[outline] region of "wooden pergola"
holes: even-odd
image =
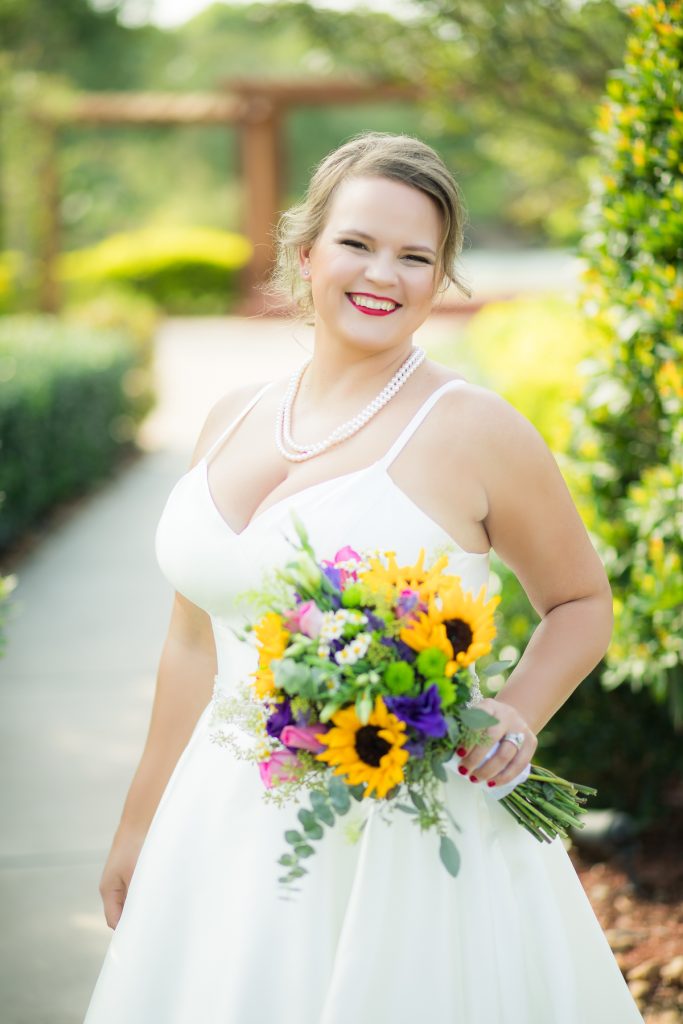
[[[43,109],[33,112],[46,140],[46,156],[42,178],[42,193],[45,205],[42,240],[40,301],[42,310],[56,311],[61,303],[55,267],[60,248],[60,186],[57,168],[57,153],[60,129],[68,125],[147,125],[218,124],[234,126],[238,134],[243,192],[243,231],[254,246],[254,255],[244,274],[242,296],[244,310],[262,309],[264,300],[258,286],[266,280],[273,263],[272,231],[282,206],[283,169],[285,165],[283,122],[289,110],[303,106],[364,103],[397,100],[416,100],[422,92],[417,86],[355,80],[266,80],[232,79],[223,83],[221,92],[188,94],[170,93],[81,93],[56,110]]]

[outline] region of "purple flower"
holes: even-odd
[[[402,660],[410,663],[414,662],[418,653],[399,638],[383,637],[380,642],[384,645],[391,648],[395,651],[398,660]]]
[[[384,698],[385,703],[389,710],[409,726],[415,729],[418,735],[434,738],[441,738],[447,734],[447,724],[441,712],[440,694],[436,685],[432,685],[427,690],[415,697],[401,696]]]
[[[294,719],[292,714],[290,700],[287,696],[276,708],[269,717],[266,723],[266,732],[272,737],[279,739],[282,731],[287,725],[294,724]]]
[[[328,563],[329,564],[323,564],[322,571],[329,581],[337,590],[341,590],[342,570],[334,567],[334,566]]]
[[[377,630],[383,630],[385,626],[384,620],[380,617],[376,615],[367,607],[363,607],[361,610],[367,616],[367,625],[365,628],[372,631]]]

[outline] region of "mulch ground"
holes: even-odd
[[[592,861],[574,846],[570,851],[570,856],[622,971],[647,1024],[683,1024],[683,815],[675,815],[643,832],[628,870],[623,858],[616,857],[606,861]]]

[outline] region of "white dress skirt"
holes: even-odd
[[[350,842],[342,827],[326,831],[294,896],[283,899],[277,859],[285,850],[284,830],[297,827],[296,807],[265,803],[258,769],[216,741],[212,702],[205,708],[164,792],[144,844],[86,1016],[86,1024],[418,1024],[641,1024],[642,1020],[561,840],[543,844],[535,840],[480,786],[450,771],[443,795],[459,827],[460,874],[454,879],[440,863],[437,838],[398,813],[387,823],[370,800],[359,802],[342,822],[366,823],[356,843]],[[208,458],[263,393],[262,389],[201,461],[179,479],[168,499],[156,531],[158,563],[173,586],[212,617],[218,663],[215,696],[220,699],[255,668],[256,651],[232,633],[245,624],[238,595],[261,584],[263,572],[291,556],[291,509],[296,509],[320,558],[330,558],[347,543],[357,550],[394,550],[400,563],[413,563],[424,546],[429,559],[447,553],[449,566],[476,595],[489,578],[488,554],[466,552],[391,479],[387,469],[441,395],[462,382],[447,382],[428,398],[383,458],[364,469],[319,483],[265,509],[239,534],[228,525],[213,502],[207,479]]]

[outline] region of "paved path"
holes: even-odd
[[[141,433],[148,453],[83,502],[17,567],[18,584],[5,658],[0,663],[0,737],[5,785],[0,800],[0,890],[3,937],[0,941],[0,1020],[5,1024],[80,1024],[111,933],[103,921],[98,891],[100,873],[146,732],[158,660],[169,616],[172,592],[155,563],[153,543],[157,521],[172,485],[187,466],[195,438],[211,403],[233,384],[271,378],[297,366],[310,350],[310,332],[276,320],[176,320],[169,321],[160,332],[157,348],[157,376],[161,402]],[[432,352],[458,338],[460,320],[444,316],[433,319],[418,339]]]

